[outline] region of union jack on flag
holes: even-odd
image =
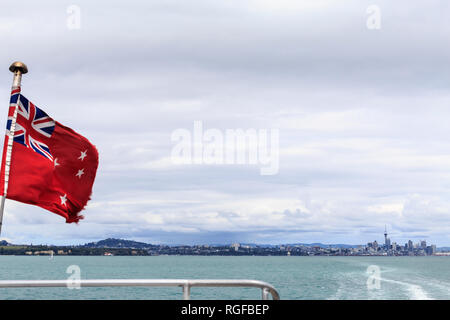
[[[14,142],[17,142],[29,148],[53,162],[53,157],[48,146],[44,141],[50,138],[55,128],[55,121],[47,115],[44,111],[37,107],[20,93],[20,90],[13,90],[11,97],[7,125],[7,130],[9,135],[15,111],[17,105],[17,116],[14,133]]]

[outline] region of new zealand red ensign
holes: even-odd
[[[83,136],[55,121],[21,94],[19,87],[12,91],[7,124],[7,133],[4,144],[0,176],[0,193],[10,199],[39,206],[64,217],[67,223],[77,222],[84,217],[80,213],[90,199],[98,165],[98,153],[96,148]],[[9,175],[7,171],[7,147],[9,136],[13,138]],[[9,180],[5,185],[5,171]]]

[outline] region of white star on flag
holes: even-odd
[[[85,152],[81,151],[81,153],[80,157],[78,157],[79,160],[80,158],[82,162],[87,155],[86,152],[87,154],[87,150],[83,151]]]
[[[79,170],[78,171],[76,175],[78,178],[82,178],[81,177],[84,173],[84,168],[83,168]]]
[[[66,205],[66,200],[67,202],[66,194],[63,195],[65,196],[60,196],[61,201],[61,205],[67,206]]]
[[[54,165],[55,167],[61,165],[57,162],[57,158],[55,158],[54,161]]]

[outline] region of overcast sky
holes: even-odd
[[[360,244],[381,239],[386,224],[392,241],[403,244],[409,239],[423,239],[441,246],[450,244],[450,10],[448,1],[367,1],[211,0],[85,1],[30,1],[2,2],[0,6],[0,99],[3,103],[5,125],[12,75],[7,69],[14,60],[24,61],[30,69],[22,81],[22,93],[56,120],[84,135],[99,148],[100,163],[91,201],[83,213],[86,217],[78,225],[65,223],[63,218],[39,208],[11,201],[6,202],[2,237],[16,243],[77,244],[113,236],[154,243],[183,244],[246,242],[261,243],[323,242]],[[274,175],[260,175],[260,167],[253,165],[179,165],[171,162],[172,134],[178,128],[193,130],[194,121],[202,121],[204,129],[279,129],[279,173]],[[368,29],[368,5],[377,5],[380,10],[380,29]],[[80,28],[73,30],[71,4],[80,9]]]

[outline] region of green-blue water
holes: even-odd
[[[70,276],[65,272],[70,265],[76,265],[80,267],[82,279],[122,278],[135,279],[139,278],[194,279],[252,279],[265,281],[272,284],[278,291],[282,299],[450,299],[450,257],[229,257],[173,256],[137,257],[79,257],[75,256],[67,257],[55,256],[52,260],[47,256],[0,256],[0,276],[1,280],[26,279],[30,280],[45,279],[66,279]],[[0,299],[181,299],[181,288],[122,288],[82,288],[78,290],[65,288],[18,288],[0,289]],[[251,288],[192,288],[192,299],[260,299],[261,293],[259,289]],[[381,280],[379,288],[368,289],[367,284],[368,275],[367,268],[371,265],[379,266]]]

